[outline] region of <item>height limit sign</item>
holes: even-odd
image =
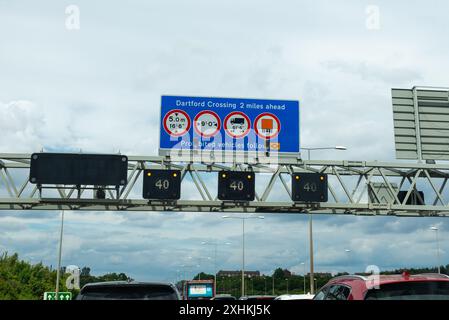
[[[194,120],[194,128],[196,133],[202,137],[209,138],[214,136],[220,131],[221,125],[220,119],[218,115],[212,111],[206,110],[198,113]]]
[[[172,110],[166,114],[163,121],[164,129],[170,136],[177,137],[181,136],[185,134],[189,131],[191,123],[190,122],[190,118],[187,113],[182,110]]]

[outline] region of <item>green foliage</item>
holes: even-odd
[[[92,270],[88,267],[83,267],[81,270],[80,276],[90,276],[90,271]]]
[[[435,273],[439,272],[437,267],[433,268],[419,268],[401,269],[397,269],[392,271],[382,272],[382,274],[400,274],[406,271],[411,274],[416,274],[431,273]],[[445,274],[449,275],[449,265],[445,265],[447,266],[441,266],[439,271],[443,274]]]
[[[201,273],[195,276],[194,279],[195,280],[212,280],[214,279],[214,275],[203,273],[205,272],[201,272]]]
[[[133,281],[133,279],[128,277],[126,274],[122,273],[116,274],[118,273],[111,273],[96,277],[97,276],[87,275],[83,275],[81,272],[80,279],[80,287],[81,287],[88,283],[100,282],[115,281]]]
[[[18,300],[16,299],[30,300],[43,299],[43,295],[45,291],[54,291],[56,280],[56,271],[52,271],[41,263],[34,265],[24,261],[20,261],[17,253],[9,256],[7,253],[3,253],[0,257],[0,300]],[[66,278],[62,277],[60,284],[60,288],[66,288],[64,286]]]
[[[9,256],[7,252],[0,255],[0,300],[43,300],[44,292],[55,291],[56,277],[56,270],[52,270],[40,263],[33,265],[25,261],[19,260],[18,253]],[[123,273],[112,273],[97,277],[90,275],[90,268],[84,267],[81,272],[80,281],[81,286],[90,282],[117,281],[122,281],[133,280]],[[61,274],[60,284],[59,285],[60,291],[68,291],[65,285],[67,278],[70,274]],[[75,298],[79,290],[71,290],[73,298]]]
[[[273,280],[273,276],[265,276],[249,278],[245,278],[245,291],[246,295],[279,295],[287,293],[287,281],[288,283],[288,292],[292,294],[295,293],[304,293],[304,277],[294,275],[288,278],[275,274]],[[218,293],[230,293],[237,297],[241,296],[241,277],[233,277],[229,278],[225,277],[220,277],[217,281],[218,286],[217,289]],[[306,276],[306,292],[309,291],[309,281]]]
[[[273,277],[274,275],[275,280],[277,280],[285,278],[284,276],[284,272],[282,268],[277,268],[274,272]]]

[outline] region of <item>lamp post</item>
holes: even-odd
[[[304,270],[303,273],[303,289],[305,295],[306,292],[306,264],[307,263],[303,262],[300,264],[303,265]]]
[[[205,267],[204,266],[203,259],[209,260],[213,260],[212,259],[211,257],[204,257],[200,256],[198,257],[199,263],[197,266],[199,269],[200,267],[198,274],[199,279],[197,280],[201,280],[201,276],[202,270],[200,269]]]
[[[314,278],[314,271],[313,250],[313,235],[312,216],[313,215],[309,214],[309,234],[310,266],[310,285],[311,293],[313,294],[315,293]],[[308,148],[302,147],[301,149],[307,150],[308,152],[308,160],[310,160],[310,155],[311,151],[318,150],[346,150],[348,149],[344,146],[336,146],[332,147],[314,147]]]
[[[180,281],[182,281],[182,299],[185,300],[186,300],[185,286],[186,276],[186,272],[185,265],[181,265],[182,270],[181,273],[182,274],[184,275],[180,277],[184,278]]]
[[[189,272],[190,274],[195,271],[194,270],[195,268],[199,268],[201,266],[198,264],[191,264],[189,265],[183,264],[179,266],[183,269],[182,270],[184,275],[183,278],[182,283],[183,299],[184,300],[186,300],[187,293],[185,284],[187,280],[188,274]],[[190,256],[186,258],[189,260],[193,258]],[[193,275],[192,278],[193,280]]]
[[[435,226],[431,226],[433,227],[430,227],[430,231],[431,230],[436,232],[437,252],[437,256],[438,270],[439,275],[441,273],[440,266],[441,265],[440,260],[440,253],[439,236],[438,234],[439,228]]]
[[[267,288],[266,277],[264,274],[264,295],[267,295]]]
[[[61,213],[61,217],[60,236],[59,242],[58,261],[57,275],[56,278],[55,299],[58,300],[59,298],[59,289],[60,275],[61,269],[62,249],[63,238],[64,220],[64,210],[62,210]]]
[[[238,219],[242,221],[242,283],[241,296],[245,296],[245,281],[244,277],[245,271],[245,220],[250,219],[264,219],[264,216],[249,216],[245,217],[237,216],[222,216],[222,218],[227,219]]]
[[[210,242],[204,241],[200,244],[205,245],[210,245],[214,246],[214,293],[216,296],[217,292],[217,252],[218,242],[216,239],[214,242]],[[230,245],[232,243],[228,242],[223,243],[226,245]]]
[[[348,260],[347,262],[349,266],[350,262],[349,259],[350,261],[350,256],[351,250],[349,249],[345,249],[345,253],[346,253],[348,257],[347,256]],[[348,273],[350,273],[349,271]]]
[[[252,278],[250,278],[251,282],[251,294],[254,294],[254,279]]]

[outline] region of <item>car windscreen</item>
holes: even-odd
[[[402,282],[386,284],[381,285],[379,289],[369,289],[365,297],[366,300],[449,300],[449,281],[411,281],[409,282]]]
[[[226,301],[235,300],[237,299],[234,297],[216,297],[212,300],[222,300]]]
[[[166,285],[116,285],[118,286],[111,285],[106,286],[89,286],[84,288],[81,293],[82,300],[178,300],[178,297],[174,289]]]

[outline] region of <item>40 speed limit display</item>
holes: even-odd
[[[328,179],[326,174],[314,173],[295,173],[292,177],[292,200],[299,202],[328,202]]]
[[[177,170],[162,170],[151,169],[149,170],[144,170],[143,187],[143,198],[153,200],[177,200],[180,198],[181,182],[181,171]]]
[[[224,171],[220,171],[218,179],[218,199],[223,200],[246,201],[253,201],[255,197],[255,176],[254,172]]]
[[[177,170],[155,169],[144,169],[143,188],[143,198],[151,200],[179,200],[181,197],[181,171]],[[219,200],[228,201],[254,201],[255,197],[255,173],[250,171],[233,171],[223,170],[218,173],[218,192],[217,196]],[[293,173],[291,177],[292,184],[291,193],[292,201],[299,202],[328,202],[328,178],[326,174],[314,173],[300,173]]]

